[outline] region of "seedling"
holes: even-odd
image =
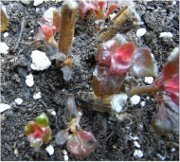
[[[131,93],[132,94],[144,94],[142,93],[148,94],[152,94],[155,98],[157,101],[159,105],[159,109],[152,122],[153,127],[160,133],[163,134],[167,132],[178,132],[179,128],[179,49],[175,48],[168,58],[167,62],[163,68],[162,71],[157,78],[153,84],[149,86],[137,87],[132,88]]]
[[[45,113],[42,113],[42,114],[36,117],[34,121],[29,122],[25,127],[24,132],[27,137],[29,141],[31,146],[36,148],[38,149],[41,145],[46,144],[50,141],[52,132],[49,126],[49,121]]]
[[[58,9],[52,7],[50,8],[46,11],[44,12],[43,17],[42,16],[40,23],[39,21],[40,27],[38,31],[38,32],[35,37],[35,41],[45,40],[46,41],[50,44],[55,45],[53,46],[57,46],[57,43],[54,38],[55,34],[60,31],[61,19],[61,15]]]
[[[95,14],[96,15],[96,19],[103,19],[103,20],[107,19],[112,12],[118,7],[118,5],[114,3],[112,4],[108,7],[107,6],[108,3],[107,0],[90,1],[81,0],[79,6],[79,12],[81,17],[85,17],[86,13],[89,11]]]
[[[9,18],[7,14],[5,6],[0,2],[0,21],[1,19],[0,24],[0,32],[3,32],[8,30],[8,26]]]
[[[125,78],[127,74],[132,74],[130,75],[139,77],[152,76],[156,76],[157,74],[157,67],[154,58],[149,49],[145,48],[136,48],[134,43],[132,42],[121,42],[116,39],[113,39],[101,44],[100,44],[96,57],[96,59],[98,63],[93,74],[93,80],[92,82],[95,95],[101,97],[111,95],[119,92],[122,85],[123,85]]]
[[[95,150],[97,143],[96,139],[95,138],[91,133],[84,130],[83,131],[79,124],[82,113],[78,111],[76,106],[74,96],[73,97],[72,95],[68,97],[66,103],[66,110],[70,111],[68,112],[69,116],[70,122],[69,120],[68,128],[64,130],[59,131],[57,134],[56,139],[56,143],[59,145],[61,145],[67,142],[67,147],[68,151],[78,158],[83,158],[89,156]]]

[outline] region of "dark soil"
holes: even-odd
[[[7,43],[10,48],[8,55],[1,55],[1,70],[2,74],[1,79],[1,102],[12,105],[12,109],[8,110],[1,114],[1,156],[2,160],[64,160],[62,150],[66,149],[66,145],[61,146],[57,146],[54,141],[56,133],[61,129],[66,128],[64,117],[64,95],[66,92],[75,94],[80,91],[87,92],[92,91],[91,79],[95,64],[95,56],[96,46],[90,42],[93,34],[95,34],[93,24],[91,20],[81,20],[80,17],[77,21],[75,33],[75,40],[73,44],[72,51],[73,56],[80,57],[81,66],[74,66],[73,69],[72,79],[68,82],[63,80],[62,72],[53,65],[48,69],[40,72],[35,72],[30,68],[31,60],[30,56],[32,51],[36,49],[33,43],[33,38],[38,28],[38,21],[44,11],[51,6],[61,6],[61,3],[56,4],[52,2],[44,3],[35,8],[32,3],[27,6],[19,2],[4,2],[10,17],[9,32],[9,36],[5,38],[1,36],[2,41]],[[155,133],[151,126],[151,119],[156,112],[157,105],[152,97],[147,100],[147,96],[142,96],[140,99],[146,101],[146,106],[141,108],[140,104],[133,107],[129,105],[126,112],[132,115],[131,121],[127,119],[120,121],[113,118],[110,114],[94,111],[88,108],[76,97],[76,101],[83,111],[83,116],[80,123],[83,129],[93,132],[98,142],[98,146],[93,154],[84,160],[163,160],[160,156],[165,157],[165,160],[179,160],[179,136],[173,134],[168,136],[160,136]],[[159,69],[161,69],[170,53],[174,47],[178,46],[179,42],[179,22],[178,18],[179,8],[179,2],[174,5],[170,2],[156,2],[154,1],[146,3],[138,2],[136,8],[141,17],[147,32],[142,38],[136,38],[136,29],[132,29],[125,33],[121,33],[128,39],[136,42],[137,46],[142,47],[149,47],[157,60]],[[55,151],[53,156],[49,156],[45,149],[47,145],[42,146],[38,152],[31,148],[26,138],[23,133],[24,126],[42,112],[46,112],[48,116],[53,136],[50,142],[54,147]],[[134,150],[137,149],[134,145],[130,135],[139,137],[138,141],[140,148],[144,155],[142,159],[134,159],[133,154]],[[29,89],[25,83],[25,78],[29,73],[33,73],[35,85]],[[25,21],[25,27],[23,31],[22,38],[17,49],[14,49],[20,33],[21,26],[21,22],[24,17]],[[159,38],[160,32],[170,32],[174,35],[172,39]],[[17,97],[23,98],[23,102],[21,106],[16,105],[14,101]],[[34,100],[32,96],[37,92],[41,92],[42,98],[38,100]],[[77,160],[72,155],[68,153],[69,160]],[[52,110],[56,111],[56,117],[49,112]],[[173,153],[172,148],[176,148]],[[13,151],[18,150],[16,154]],[[38,12],[36,8],[39,8]],[[45,49],[40,49],[46,51]]]

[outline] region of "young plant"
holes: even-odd
[[[38,30],[38,32],[35,36],[35,41],[45,40],[46,41],[50,44],[53,45],[57,46],[57,43],[54,38],[55,34],[60,31],[61,21],[61,15],[58,9],[57,9],[53,7],[50,8],[44,12],[43,16],[42,17],[40,23],[39,21],[40,27]]]
[[[8,30],[8,26],[9,18],[7,14],[5,6],[0,2],[0,21],[1,19],[0,24],[0,32],[3,32]]]
[[[101,0],[93,1],[89,1],[81,0],[79,6],[79,12],[81,17],[84,17],[88,11],[89,11],[95,14],[96,15],[96,19],[100,19],[104,20],[108,18],[109,16],[118,6],[116,3],[112,3],[109,7],[108,5],[109,1],[108,3],[107,0]]]
[[[41,145],[46,144],[50,141],[52,132],[49,126],[49,121],[45,113],[42,113],[42,114],[36,117],[35,120],[36,121],[32,121],[27,124],[24,129],[24,132],[27,137],[29,141],[31,146],[37,148],[39,148]]]
[[[98,63],[93,74],[93,79],[92,83],[95,95],[101,97],[116,94],[114,93],[119,93],[120,89],[124,82],[125,78],[127,74],[131,74],[133,76],[142,77],[149,76],[153,76],[153,77],[157,75],[157,67],[154,58],[149,49],[145,48],[136,48],[134,43],[132,42],[127,42],[123,41],[123,42],[116,39],[113,39],[108,41],[101,44],[100,45],[97,52],[96,59]]]
[[[67,129],[59,131],[57,134],[56,139],[56,143],[59,145],[63,145],[66,141],[67,143],[67,147],[68,151],[76,157],[81,159],[82,158],[86,157],[93,153],[96,147],[97,143],[96,139],[95,138],[91,133],[84,130],[83,131],[79,124],[82,113],[78,111],[76,105],[75,100],[73,95],[70,96],[69,95],[66,101],[66,110],[68,110],[68,117],[70,120]]]
[[[164,66],[161,73],[159,75],[153,84],[149,86],[137,87],[132,88],[131,93],[132,94],[137,94],[137,93],[141,94],[145,93],[146,94],[152,94],[158,102],[159,106],[157,114],[153,117],[152,124],[153,126],[159,133],[164,134],[168,132],[178,132],[179,130],[179,49],[175,48],[168,58],[167,62]]]

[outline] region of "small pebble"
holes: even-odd
[[[54,154],[54,147],[51,145],[49,145],[46,149],[46,150],[50,156]]]
[[[56,112],[54,111],[52,111],[51,114],[55,116],[56,116]]]
[[[145,106],[145,101],[143,101],[139,104],[143,107]]]
[[[28,74],[30,75],[26,76],[26,78],[25,82],[28,87],[32,87],[34,84],[33,75],[32,74]]]
[[[9,36],[9,34],[10,33],[6,32],[3,34],[4,38]]]
[[[134,141],[134,146],[138,148],[140,148],[140,146],[138,142],[136,141]]]
[[[0,104],[0,113],[1,113],[11,108],[11,106],[7,104],[1,103]]]
[[[117,146],[115,145],[111,146],[114,148],[112,149],[117,149]]]
[[[35,100],[36,100],[41,98],[41,92],[38,92],[34,94],[33,97]]]
[[[111,15],[109,16],[111,20],[116,16],[116,13],[111,13],[113,14],[109,14]]]
[[[140,150],[135,150],[133,154],[134,157],[137,158],[142,158],[143,156],[143,152]]]
[[[145,77],[145,83],[150,84],[152,84],[154,79],[153,77]]]
[[[64,155],[64,160],[66,161],[70,160],[69,159],[68,155]]]
[[[15,102],[17,105],[21,105],[23,102],[24,101],[20,98],[16,98],[15,101]]]
[[[137,105],[140,101],[140,96],[136,95],[132,96],[130,99],[131,105]]]
[[[32,0],[21,0],[22,3],[26,5],[29,5],[31,1]]]
[[[161,32],[159,37],[162,38],[172,38],[173,36],[174,35],[170,32]]]
[[[0,42],[0,53],[3,54],[8,54],[9,48],[5,42]]]
[[[146,31],[147,32],[145,28],[141,28],[137,30],[136,35],[137,37],[141,37],[145,35]]]
[[[17,156],[19,154],[18,149],[15,149],[14,152],[15,155]]]

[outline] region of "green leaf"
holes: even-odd
[[[153,55],[150,51],[149,49],[145,48],[137,48],[134,54],[132,66],[130,70],[130,73],[135,76],[142,77],[150,76],[155,77],[157,76],[158,72],[157,65]]]
[[[35,122],[41,126],[43,127],[47,127],[49,123],[48,117],[47,117],[45,113],[42,113],[42,114],[36,117]]]

